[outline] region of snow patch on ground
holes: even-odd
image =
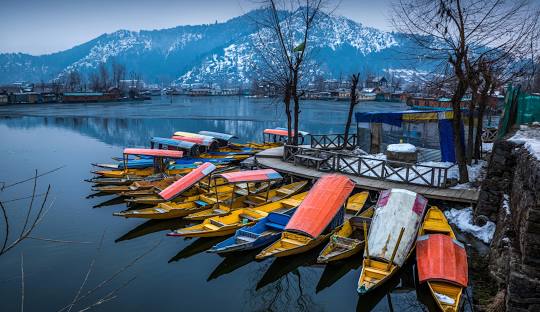
[[[521,126],[521,129],[514,134],[509,140],[509,141],[517,143],[523,144],[524,148],[526,148],[530,154],[540,160],[540,129],[536,128],[530,128],[526,126]]]
[[[467,167],[469,176],[469,181],[471,182],[456,185],[451,189],[468,189],[475,188],[472,183],[478,182],[481,177],[482,169],[486,165],[486,161],[480,160],[477,164],[473,164]],[[459,180],[459,169],[457,165],[449,169],[449,178],[454,178]]]
[[[504,194],[503,197],[503,201],[502,205],[505,210],[506,214],[509,215],[511,214],[509,199],[509,195],[508,194]]]
[[[397,153],[413,153],[417,150],[415,146],[409,143],[402,143],[400,144],[389,144],[387,147],[387,151]]]
[[[473,214],[472,207],[467,208],[458,210],[458,209],[453,208],[450,210],[444,212],[450,223],[454,224],[462,231],[470,234],[487,244],[491,243],[495,230],[495,224],[489,220],[484,226],[478,226],[473,224]]]

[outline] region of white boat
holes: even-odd
[[[358,293],[364,294],[387,281],[405,262],[410,255],[415,245],[418,232],[421,225],[427,203],[424,197],[414,192],[402,189],[394,189],[381,192],[377,203],[372,221],[369,227],[368,239],[365,246],[363,266],[357,289]]]

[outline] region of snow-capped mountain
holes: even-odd
[[[47,55],[35,56],[19,53],[0,54],[0,83],[16,81],[48,81],[74,69],[86,74],[95,70],[101,62],[108,63],[114,61],[124,64],[129,72],[140,73],[146,82],[175,81],[180,83],[211,82],[235,84],[249,82],[256,74],[255,68],[261,61],[260,56],[255,46],[256,40],[269,35],[257,29],[255,21],[263,11],[256,10],[223,23],[192,26],[181,26],[168,29],[138,32],[122,30],[109,34],[105,34],[88,42],[68,50]],[[397,56],[400,51],[411,44],[402,36],[368,27],[344,17],[324,17],[313,30],[310,44],[313,49],[313,62],[317,64],[317,73],[330,77],[336,77],[341,74],[369,70],[374,73],[392,69],[404,69],[412,64]]]

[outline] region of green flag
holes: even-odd
[[[300,44],[292,50],[294,51],[292,52],[302,52],[305,48],[305,43],[302,43]]]

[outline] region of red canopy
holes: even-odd
[[[264,181],[282,179],[282,177],[279,173],[272,169],[259,169],[261,170],[256,170],[242,171],[226,173],[221,174],[220,176],[226,179],[228,182],[233,183],[245,182]]]
[[[172,139],[178,140],[180,141],[189,142],[204,146],[210,146],[214,141],[215,140],[207,138],[201,137],[196,137],[178,136],[172,136]]]
[[[339,211],[347,199],[354,188],[354,184],[347,176],[336,174],[329,174],[321,177],[309,192],[288,223],[285,230],[288,230],[301,232],[314,238],[320,235],[330,223],[334,217]]]
[[[178,158],[182,158],[183,156],[183,152],[181,151],[169,150],[153,149],[135,148],[125,148],[123,152],[123,154],[130,155],[139,155],[150,156],[159,157]]]
[[[417,263],[418,273],[420,282],[433,281],[443,281],[459,285],[463,287],[467,287],[468,281],[468,268],[466,251],[463,245],[449,236],[442,234],[431,234],[422,236],[418,239],[416,247]]]
[[[208,175],[217,168],[216,166],[209,162],[203,164],[172,184],[160,192],[159,195],[165,200],[169,200],[173,199]]]

